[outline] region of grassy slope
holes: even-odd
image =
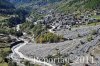
[[[92,17],[96,19],[100,19],[100,15],[96,15],[92,16]]]
[[[1,62],[0,64],[0,66],[8,66],[8,64],[6,62],[1,62],[2,61],[2,57],[0,57],[0,62]],[[3,50],[5,53],[7,53],[12,50],[10,48],[0,48],[0,50],[3,49]],[[1,51],[0,51],[1,52]],[[1,53],[0,53],[1,54]]]
[[[5,0],[0,0],[0,10],[5,9],[5,10],[14,9],[13,3],[12,5],[10,2],[9,2]],[[9,18],[5,13],[5,15],[1,13],[0,14],[0,20],[2,23],[2,20],[9,19]],[[2,62],[3,57],[2,59],[1,54],[1,50],[0,52],[0,66],[8,66],[8,64],[4,62]],[[3,50],[5,53],[9,53],[9,51],[11,51],[9,47],[8,48],[0,48],[0,50],[3,49]],[[2,29],[1,27],[0,29]],[[1,14],[2,14],[2,15],[1,16]],[[0,42],[0,44],[1,44],[1,43]]]
[[[4,20],[9,18],[10,17],[0,15],[0,21]]]
[[[8,66],[8,64],[6,63],[0,63],[0,66]]]
[[[57,4],[59,5],[56,5],[55,9],[57,9],[57,11],[63,12],[70,11],[81,10],[84,9],[82,10],[88,9],[86,10],[90,9],[93,9],[100,8],[100,0],[74,0],[70,1],[66,0],[68,1],[62,1],[64,2]]]

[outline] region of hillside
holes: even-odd
[[[0,0],[0,14],[13,14],[15,8],[13,4],[5,0]]]
[[[100,8],[100,0],[72,0],[70,1],[66,0],[64,1],[63,1],[59,3],[56,5],[55,4],[55,8],[54,6],[55,10],[62,12],[70,11],[71,13],[71,11],[82,10],[87,10],[96,9]]]
[[[0,0],[0,9],[10,9],[14,8],[14,5],[9,2],[5,0]]]
[[[11,29],[13,33],[14,31],[12,27],[16,26],[16,25],[21,23],[25,21],[25,17],[27,13],[24,9],[16,9],[14,5],[8,1],[6,0],[0,0],[0,34],[10,34],[11,32],[10,33]]]
[[[13,3],[24,3],[37,2],[45,2],[52,3],[57,2],[62,0],[7,0]]]
[[[10,2],[15,4],[17,8],[18,7],[33,7],[34,5],[41,6],[46,5],[52,3],[58,2],[62,0],[7,0]]]
[[[57,11],[64,12],[69,11],[82,10],[83,9],[84,10],[88,9],[86,10],[91,9],[95,9],[100,8],[100,3],[99,5],[100,1],[100,0],[7,0],[10,2],[16,4],[16,7],[22,7],[30,9],[33,8],[37,8],[33,6],[36,5],[38,6],[36,7],[40,6],[44,6],[49,4],[51,6],[48,7],[47,5],[47,8],[51,8],[52,9],[53,8]],[[57,4],[54,4],[55,3]]]

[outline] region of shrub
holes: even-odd
[[[64,36],[60,36],[52,33],[46,33],[42,35],[41,35],[37,37],[36,36],[36,41],[37,43],[41,43],[50,42],[50,43],[62,41],[64,40],[63,37]]]
[[[71,66],[69,64],[65,64],[64,66]]]
[[[82,37],[79,33],[78,36],[78,37]]]
[[[98,34],[97,33],[97,31],[96,30],[92,30],[92,35]]]
[[[90,34],[87,38],[87,42],[88,40],[89,42],[93,40],[92,34],[91,36]]]

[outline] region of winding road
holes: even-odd
[[[13,52],[11,56],[12,59],[14,59],[13,54],[14,56],[14,53],[18,55],[19,55],[19,57],[26,60],[34,63],[37,64],[45,66],[54,66],[49,63],[38,60],[37,59],[28,57],[24,55],[20,52],[19,53],[19,49],[29,43],[28,42],[28,41],[22,38],[19,39],[25,42],[24,43],[19,45],[19,46],[12,48],[12,52]],[[17,26],[18,28],[19,31],[19,26]]]
[[[54,33],[53,29],[55,29],[55,25],[54,27],[53,25],[51,29],[49,29],[49,32]]]
[[[14,52],[20,56],[20,58],[22,58],[28,61],[30,61],[37,64],[43,64],[48,66],[52,66],[52,65],[46,62],[43,62],[34,58],[30,58],[24,55],[20,52],[19,51],[20,48],[24,46],[29,42],[27,40],[26,42],[23,38],[22,40],[25,42],[18,47],[14,49]]]

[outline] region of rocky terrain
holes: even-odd
[[[100,26],[98,25],[96,26],[90,26],[86,27],[74,28],[70,31],[68,29],[55,32],[55,33],[59,34],[64,35],[64,37],[68,38],[67,39],[66,41],[58,43],[51,43],[43,44],[29,43],[21,48],[20,49],[19,51],[26,55],[27,56],[32,57],[33,59],[34,55],[36,57],[47,57],[49,55],[54,55],[56,51],[55,50],[57,47],[62,55],[63,54],[68,55],[68,58],[72,58],[70,60],[74,63],[76,62],[74,61],[78,59],[76,58],[75,60],[75,57],[80,57],[82,56],[84,57],[88,55],[90,57],[92,56],[90,52],[91,52],[92,49],[90,49],[98,45],[99,45],[100,41],[100,38],[99,33],[94,35],[93,34],[93,39],[90,41],[88,41],[87,36],[92,33],[93,30],[96,30],[98,33],[100,30]],[[91,65],[91,62],[90,63]],[[72,64],[74,66],[75,64],[74,65]]]

